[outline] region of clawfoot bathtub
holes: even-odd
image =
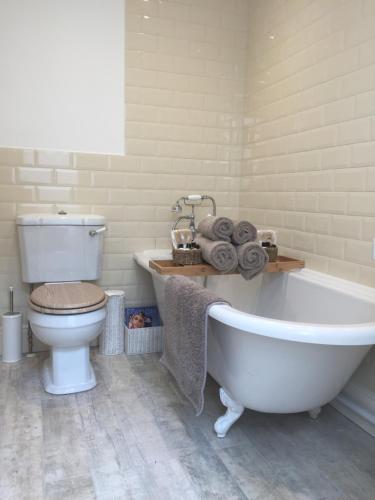
[[[228,411],[214,423],[217,437],[224,437],[233,423],[240,417],[245,408],[263,412],[280,413],[290,413],[308,411],[312,419],[318,416],[323,405],[333,400],[343,388],[375,341],[375,290],[370,288],[307,269],[295,272],[271,274],[265,273],[247,282],[238,275],[212,276],[205,278],[194,278],[223,298],[227,299],[232,305],[215,305],[210,308],[208,331],[208,371],[220,386],[220,399]],[[151,273],[161,316],[164,314],[164,289],[166,278],[149,269],[148,263],[151,258],[169,259],[171,255],[165,251],[144,251],[135,255],[136,261]]]

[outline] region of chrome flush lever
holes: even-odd
[[[89,231],[89,235],[92,237],[96,236],[98,234],[105,232],[107,230],[106,226],[104,226],[100,228],[95,230],[91,230]]]

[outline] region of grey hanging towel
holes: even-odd
[[[164,351],[160,361],[173,375],[181,391],[191,403],[196,411],[197,416],[201,414],[204,404],[204,389],[206,381],[207,363],[207,332],[208,312],[210,307],[215,304],[229,304],[224,300],[218,297],[205,288],[193,281],[183,276],[173,276],[166,282],[165,299],[164,345]]]

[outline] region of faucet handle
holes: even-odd
[[[191,202],[195,202],[202,201],[202,195],[196,194],[191,194],[186,197],[187,201]]]
[[[182,211],[182,207],[179,202],[178,200],[173,206],[172,204],[171,210],[172,212],[179,213]]]

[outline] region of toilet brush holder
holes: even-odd
[[[2,314],[2,361],[6,363],[14,363],[22,359],[22,314],[17,312],[13,313],[6,313]]]
[[[18,312],[14,312],[13,307],[13,287],[9,287],[9,291],[10,311],[2,314],[2,361],[6,363],[15,363],[22,359],[22,315]]]
[[[99,353],[106,355],[116,355],[124,352],[124,319],[125,297],[125,293],[120,290],[108,290],[104,292],[108,298],[106,309],[107,309],[104,331],[102,333],[99,338]]]

